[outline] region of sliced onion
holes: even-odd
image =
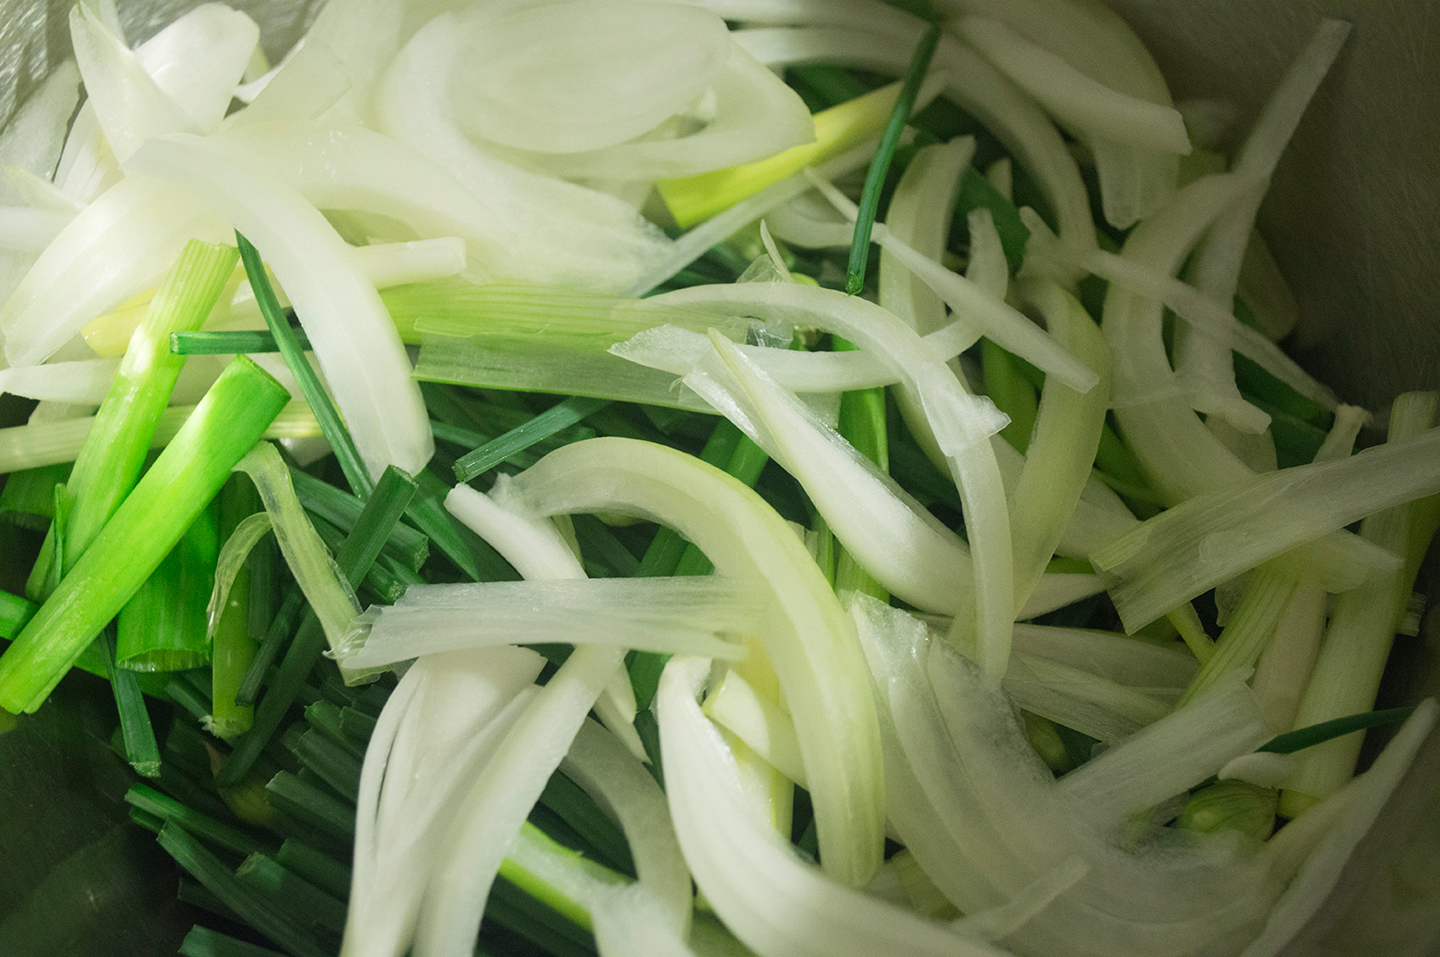
[[[577,153],[611,146],[642,135],[682,109],[715,82],[732,54],[726,23],[713,13],[687,5],[629,0],[574,0],[563,3],[527,6],[497,16],[482,8],[455,23],[466,53],[451,75],[450,92],[458,123],[468,134],[518,149],[554,153]]]

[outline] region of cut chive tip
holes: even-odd
[[[911,114],[922,82],[940,39],[940,25],[932,23],[923,36],[908,66],[902,87],[875,156],[872,160],[862,191],[847,270],[846,293],[854,296],[863,290],[871,240],[881,193],[905,125]]]

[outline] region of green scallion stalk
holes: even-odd
[[[35,711],[107,621],[115,616],[220,490],[230,473],[288,401],[288,391],[249,359],[239,355],[228,365],[194,413],[0,660],[0,706],[12,711]]]
[[[574,425],[608,405],[609,400],[575,396],[562,401],[550,409],[467,454],[455,462],[454,471],[458,482],[465,482],[493,468],[517,452],[526,449],[564,429]]]
[[[314,613],[307,613],[264,697],[257,707],[252,728],[237,741],[234,749],[216,778],[217,784],[228,787],[240,784],[282,722],[291,705],[325,648],[325,636]],[[409,505],[416,492],[416,482],[397,468],[388,467],[352,531],[334,556],[340,571],[353,587],[361,582],[389,536],[394,525]]]
[[[314,412],[322,433],[329,443],[353,492],[362,499],[368,496],[374,485],[345,426],[299,343],[281,308],[258,251],[245,237],[237,232],[236,236],[239,252],[258,305],[288,369],[295,378],[306,401]]]
[[[240,330],[236,331],[188,331],[171,333],[169,350],[178,355],[215,355],[273,353],[282,351],[273,333],[257,330]],[[310,351],[310,344],[303,330],[292,330],[299,348],[303,351]]]
[[[939,41],[940,29],[938,24],[932,24],[922,38],[908,66],[900,92],[874,158],[871,163],[862,192],[847,271],[846,291],[853,296],[863,289],[872,233],[881,193],[902,132],[913,108],[921,85]]]
[[[43,550],[27,589],[35,596],[45,596],[74,567],[133,488],[140,475],[153,435],[169,401],[185,359],[169,352],[169,336],[172,331],[198,328],[215,304],[235,264],[236,249],[191,241],[172,267],[130,343],[120,367],[75,462],[67,487],[71,506],[64,530],[66,549],[58,568],[52,560],[53,549]]]
[[[158,745],[145,703],[133,672],[117,665],[115,655],[115,641],[111,628],[105,628],[99,640],[103,645],[107,670],[116,702],[127,761],[143,777],[159,777],[161,760]]]
[[[39,606],[22,597],[0,590],[0,638],[12,638],[17,635],[34,615]]]
[[[236,694],[255,656],[257,643],[250,633],[252,580],[251,564],[247,562],[237,573],[227,597],[226,604],[213,637],[211,656],[212,675],[210,729],[219,738],[230,740],[247,731],[253,720],[253,707],[238,703]],[[218,519],[221,538],[227,539],[242,520],[260,509],[259,498],[249,480],[243,476],[233,474],[220,494]]]
[[[206,633],[206,605],[212,588],[219,548],[215,511],[212,506],[203,509],[181,539],[120,612],[118,620],[117,660],[121,667],[136,671],[177,671],[199,668],[209,663],[211,655]]]
[[[58,463],[42,467],[13,472],[9,474],[0,493],[0,519],[27,528],[39,531],[47,530],[54,514],[54,488],[67,482],[71,471],[71,463]]]

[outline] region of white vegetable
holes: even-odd
[[[763,619],[766,602],[751,590],[719,578],[645,578],[586,581],[498,582],[449,585],[413,585],[394,606],[371,608],[337,652],[345,667],[367,669],[433,653],[500,644],[536,644],[573,642],[735,660],[744,656],[744,648],[722,637],[729,633],[754,631]]]
[[[433,455],[433,441],[418,384],[411,380],[409,358],[374,287],[358,268],[342,240],[319,212],[289,187],[236,164],[212,143],[192,137],[150,141],[127,165],[199,191],[255,244],[290,297],[368,471],[376,479],[390,463],[414,475]]]

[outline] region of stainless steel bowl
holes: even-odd
[[[1290,345],[1301,361],[1348,400],[1382,411],[1401,390],[1440,387],[1440,5],[1433,0],[1106,0],[1131,22],[1154,53],[1178,98],[1222,98],[1237,106],[1236,131],[1242,131],[1320,16],[1348,18],[1356,28],[1279,167],[1261,214],[1261,226],[1296,294],[1302,317]],[[0,736],[0,953],[89,954],[172,954],[192,915],[173,901],[174,872],[147,838],[122,826],[125,768],[106,755],[106,720],[92,700],[106,689],[70,688],[12,734]],[[1440,953],[1440,740],[1435,735],[1346,870],[1330,903],[1285,953],[1293,955],[1417,955]],[[68,55],[68,0],[0,0],[0,126],[52,65]],[[1440,615],[1430,614],[1420,637],[1400,648],[1384,692],[1394,700],[1410,700],[1439,691]],[[266,52],[274,61],[300,36],[318,4],[315,0],[232,0],[261,24]],[[136,43],[196,4],[195,0],[119,0],[127,39]],[[65,889],[55,910],[38,911],[31,905],[41,884]],[[1425,573],[1432,594],[1440,585],[1434,561]],[[49,929],[22,938],[25,923]],[[27,951],[5,949],[25,938]],[[0,554],[16,544],[0,537]]]

